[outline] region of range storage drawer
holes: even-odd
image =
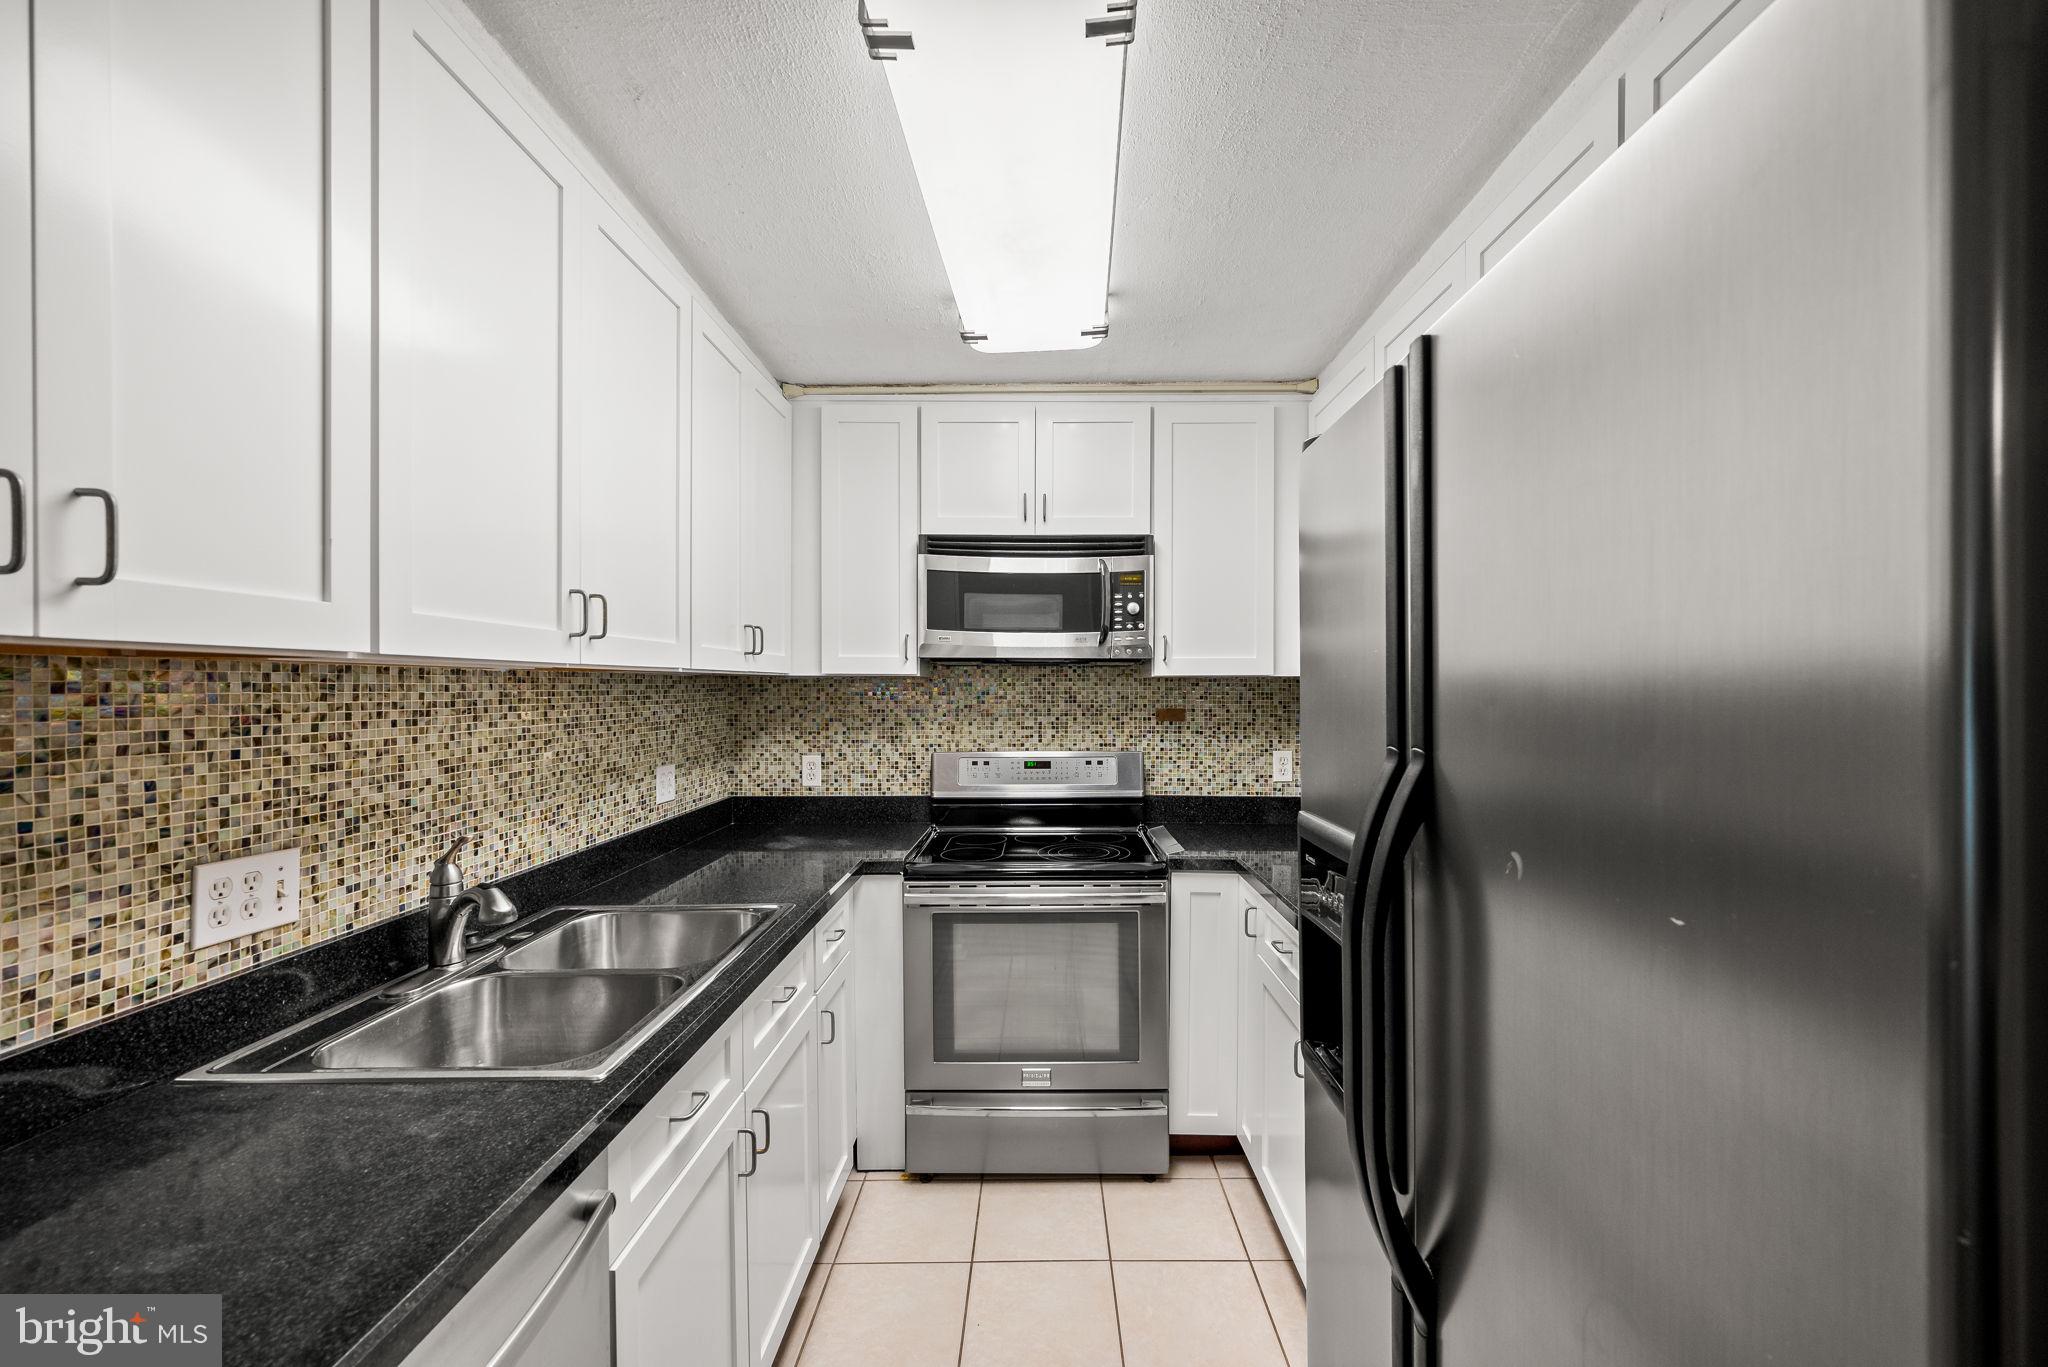
[[[910,1093],[906,1106],[906,1170],[914,1173],[1045,1174],[1153,1174],[1166,1172],[1169,1159],[1169,1114],[1164,1095],[1152,1093],[989,1093]]]

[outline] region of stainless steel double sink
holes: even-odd
[[[601,1078],[712,983],[779,907],[774,903],[570,908],[546,915],[547,928],[475,952],[467,964],[366,994],[186,1075],[183,1080],[254,1082],[502,1077]]]

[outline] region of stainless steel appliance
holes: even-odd
[[[921,1173],[1163,1173],[1167,1167],[1168,914],[1165,865],[1143,829],[1143,762],[1136,752],[937,753],[933,759],[934,827],[907,855],[904,897],[906,1168]]]
[[[2044,1266],[2048,958],[2041,930],[2048,636],[2048,386],[2038,383],[2048,342],[2048,198],[2040,194],[2048,77],[2027,55],[2048,38],[2048,6],[1883,0],[1778,0],[1456,303],[1393,371],[1305,453],[1302,517],[1304,631],[1303,1002],[1307,1082],[1309,1360],[1317,1367],[1423,1362],[1448,1367],[1711,1367],[1771,1361],[1904,1367],[2034,1361],[2048,1342]]]
[[[924,538],[920,540],[921,659],[1144,662],[1154,655],[1150,625],[1153,553],[1150,537],[1058,538]]]

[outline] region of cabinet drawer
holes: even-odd
[[[610,1230],[613,1256],[623,1250],[672,1182],[711,1135],[710,1126],[741,1093],[740,1029],[730,1024],[720,1035],[707,1042],[661,1089],[650,1104],[628,1122],[608,1149],[612,1188],[620,1202]]]
[[[830,977],[838,963],[842,961],[852,947],[853,901],[849,891],[827,914],[812,934],[817,978],[821,982]]]
[[[810,1011],[816,983],[811,938],[807,936],[752,994],[740,1012],[744,1075],[750,1083],[791,1027],[806,1017]]]
[[[1261,962],[1266,963],[1298,999],[1300,992],[1300,975],[1298,959],[1298,936],[1294,927],[1258,893],[1249,893],[1248,900],[1254,909],[1251,920],[1257,931],[1257,954]]]

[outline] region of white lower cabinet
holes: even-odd
[[[821,1234],[852,1170],[856,1119],[856,1042],[858,1033],[856,973],[844,955],[817,996],[818,1092],[817,1119],[818,1203],[817,1228]]]
[[[1172,875],[1169,896],[1169,1127],[1172,1133],[1230,1135],[1237,1129],[1238,1088],[1237,1029],[1242,880],[1236,874],[1195,872]]]
[[[747,1262],[749,1171],[756,1166],[753,1134],[741,1125],[744,1103],[736,1096],[721,1114],[705,1142],[613,1265],[614,1350],[617,1367],[673,1367],[680,1345],[688,1344],[687,1361],[707,1367],[746,1367],[749,1340]]]
[[[1249,1009],[1254,1018],[1254,1051],[1260,1087],[1255,1147],[1248,1147],[1247,1156],[1296,1267],[1302,1267],[1305,1227],[1304,1075],[1299,1051],[1300,1005],[1270,963],[1262,959],[1254,962],[1255,999]]]
[[[747,1126],[758,1138],[756,1169],[748,1179],[746,1207],[746,1277],[748,1288],[748,1361],[756,1367],[772,1364],[819,1245],[818,1207],[816,1014],[808,1007],[764,1062],[745,1096]]]

